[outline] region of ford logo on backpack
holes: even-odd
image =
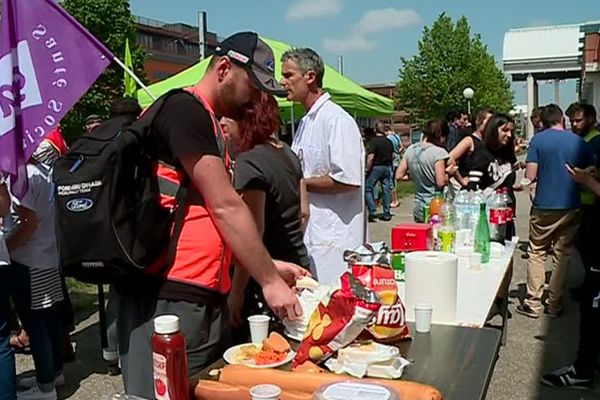
[[[81,212],[89,210],[93,205],[94,204],[92,200],[87,198],[76,198],[70,200],[66,203],[66,207],[69,211],[74,212]]]

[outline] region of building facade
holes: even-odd
[[[146,76],[150,83],[162,80],[198,62],[200,58],[199,31],[198,27],[180,23],[168,23],[137,16],[134,16],[137,32],[135,42],[146,50],[147,58],[145,65]],[[218,44],[218,36],[212,32],[205,32],[205,56],[211,55]]]

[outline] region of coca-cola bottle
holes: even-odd
[[[502,199],[506,206],[505,217],[506,223],[512,222],[514,217],[513,212],[513,203],[512,199],[509,195],[508,192],[508,188],[503,188],[502,191]]]
[[[502,190],[498,189],[492,196],[489,206],[490,207],[489,212],[490,238],[493,241],[499,242],[503,244],[506,236],[506,209],[507,207],[503,197]]]

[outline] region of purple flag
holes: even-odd
[[[11,189],[16,196],[22,197],[27,189],[26,163],[38,145],[58,124],[66,113],[90,87],[113,59],[111,52],[72,17],[52,0],[3,0],[2,5],[2,16],[0,36],[0,170],[11,175]]]

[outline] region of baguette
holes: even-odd
[[[251,400],[250,392],[250,386],[236,386],[227,384],[220,382],[208,380],[200,380],[194,391],[196,400]],[[305,392],[282,391],[280,398],[280,400],[313,400],[313,396],[311,393]]]
[[[230,385],[250,387],[261,384],[274,384],[280,387],[284,392],[303,392],[313,394],[317,389],[326,384],[343,381],[351,381],[383,385],[394,390],[402,400],[442,400],[442,395],[438,390],[430,386],[414,382],[397,380],[373,379],[369,378],[357,380],[345,375],[341,375],[330,373],[293,372],[269,369],[254,369],[239,365],[226,365],[220,372],[219,381]]]

